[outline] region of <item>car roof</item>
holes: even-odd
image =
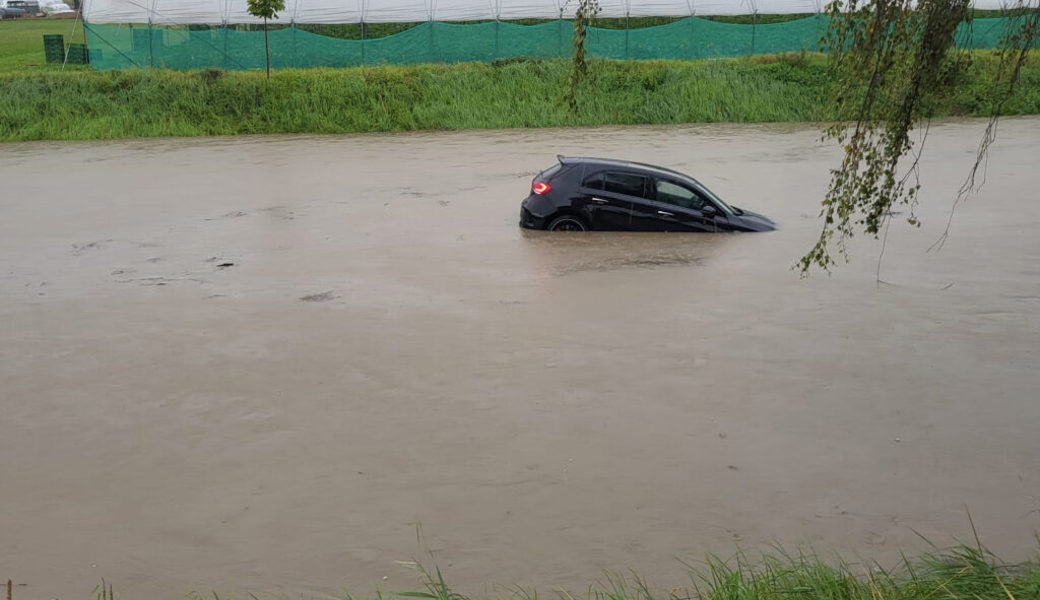
[[[691,176],[684,173],[663,167],[648,164],[625,160],[593,157],[570,157],[562,155],[557,156],[560,163],[565,165],[585,163],[584,164],[613,167],[620,167],[635,168],[660,174],[680,177],[686,179],[693,179]]]

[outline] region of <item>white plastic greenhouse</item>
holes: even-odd
[[[381,23],[396,22],[543,19],[571,18],[577,5],[577,0],[286,0],[286,9],[280,12],[281,20],[292,23]],[[92,23],[149,23],[158,25],[255,23],[259,21],[248,13],[246,0],[85,0],[84,19]],[[600,0],[600,17],[665,17],[819,13],[825,8],[826,0]],[[974,8],[996,10],[1021,5],[1017,1],[975,0]],[[1025,0],[1025,6],[1040,7],[1040,0]]]

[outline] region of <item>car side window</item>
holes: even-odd
[[[604,190],[604,174],[600,172],[587,177],[582,183],[583,187],[600,190]]]
[[[647,178],[643,176],[628,173],[612,172],[606,172],[604,176],[604,190],[606,191],[638,197],[646,197],[647,182]]]
[[[684,186],[662,179],[657,179],[655,183],[656,197],[658,201],[690,209],[698,210],[702,210],[705,203],[705,199],[695,191]]]

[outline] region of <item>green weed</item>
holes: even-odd
[[[387,131],[722,122],[826,121],[836,116],[830,107],[831,81],[823,58],[799,53],[765,58],[694,61],[621,61],[598,59],[590,61],[590,80],[579,89],[579,110],[573,114],[562,101],[568,66],[566,59],[505,61],[495,64],[477,63],[325,69],[286,69],[273,72],[270,81],[251,71],[132,69],[121,71],[34,71],[0,74],[0,141],[218,135],[265,133],[341,133]],[[933,108],[933,116],[987,115],[998,99],[989,83],[998,64],[990,52],[979,51],[967,67],[956,74],[954,92]],[[1040,69],[1034,60],[1026,65],[1019,90],[1004,108],[1011,114],[1040,114]]]

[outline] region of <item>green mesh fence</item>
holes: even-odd
[[[553,58],[570,56],[572,23],[562,20],[535,25],[521,25],[505,22],[462,24],[427,22],[386,37],[364,40],[350,40],[317,35],[291,26],[268,32],[272,68],[466,62],[485,61],[514,57]],[[828,22],[823,16],[776,23],[752,25],[724,23],[693,17],[658,26],[635,29],[589,29],[587,48],[591,56],[620,59],[694,59],[815,50]],[[135,67],[251,69],[263,69],[265,64],[263,31],[244,31],[222,27],[151,27],[144,25],[85,25],[91,65],[99,70]],[[971,48],[995,48],[1013,18],[978,19],[958,32],[958,46]]]

